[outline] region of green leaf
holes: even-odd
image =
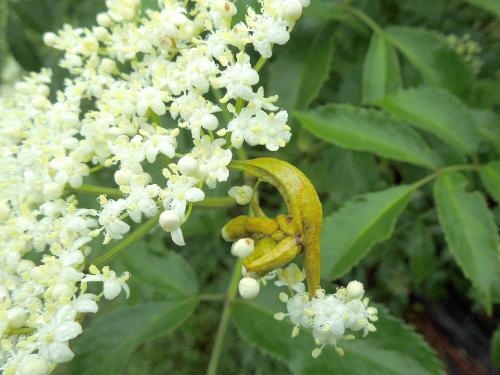
[[[479,171],[481,179],[484,185],[488,191],[493,197],[496,201],[500,203],[500,160],[496,160],[482,166]]]
[[[153,303],[121,308],[103,316],[98,316],[85,330],[84,334],[78,339],[75,351],[76,355],[71,364],[74,373],[81,375],[97,375],[120,374],[124,369],[129,357],[140,344],[167,334],[177,327],[192,314],[198,303],[194,297],[173,303]]]
[[[497,368],[500,368],[500,328],[497,328],[494,333],[491,340],[490,350],[491,352],[490,356],[493,363]]]
[[[10,51],[17,62],[26,70],[31,71],[39,70],[42,64],[37,47],[36,42],[30,39],[27,34],[24,26],[17,16],[9,14],[7,25],[7,41]]]
[[[131,273],[132,277],[155,287],[173,298],[177,298],[186,297],[195,294],[198,290],[198,285],[195,273],[183,257],[173,252],[164,250],[161,256],[153,253],[149,250],[146,242],[141,242],[142,247],[137,247],[123,254],[121,258],[127,270]]]
[[[410,258],[410,272],[415,285],[418,286],[426,279],[430,276],[436,263],[434,245],[431,233],[428,227],[420,221],[418,221],[411,230],[409,238],[408,237],[407,248]]]
[[[489,11],[496,15],[499,19],[500,17],[500,2],[497,0],[464,0],[471,4],[481,8],[487,11]]]
[[[427,30],[408,27],[397,26],[386,28],[386,36],[388,41],[401,51],[410,62],[422,75],[425,81],[432,85],[442,87],[461,97],[466,96],[470,89],[472,81],[472,73],[467,63],[448,46],[445,36],[436,32]]]
[[[437,167],[439,163],[437,155],[430,149],[420,135],[408,127],[403,126],[387,115],[377,110],[362,109],[346,105],[331,104],[309,111],[295,112],[294,116],[298,118],[306,129],[319,138],[344,148],[361,151],[369,151],[383,157],[427,167],[432,169]]]
[[[279,95],[279,105],[289,110],[296,109],[306,109],[318,95],[330,72],[334,45],[333,41],[334,35],[331,24],[321,22],[314,18],[308,17],[302,19],[296,28],[289,43],[281,49],[268,68],[269,72],[268,95]],[[304,49],[305,44],[309,47]]]
[[[336,212],[324,219],[321,241],[321,257],[322,277],[330,279],[336,279],[344,275],[366,255],[374,245],[390,238],[394,230],[395,224],[400,214],[406,206],[415,188],[413,185],[404,185],[360,196],[348,202]]]
[[[475,110],[470,110],[470,112],[473,122],[478,133],[482,140],[491,144],[494,146],[498,153],[500,153],[500,116],[494,112],[474,109]]]
[[[485,307],[487,311],[491,311],[491,299],[494,283],[498,280],[500,268],[499,259],[499,240],[497,230],[491,213],[488,209],[483,195],[478,192],[467,192],[468,179],[458,173],[449,173],[441,176],[437,179],[434,188],[434,195],[438,211],[439,220],[444,232],[450,250],[456,261],[466,276],[478,290],[485,300]]]
[[[238,300],[234,305],[232,311],[232,318],[242,336],[263,351],[288,365],[293,374],[339,374],[348,375],[369,374],[373,375],[402,374],[422,375],[427,374],[443,374],[442,365],[437,358],[434,352],[412,328],[406,325],[400,320],[388,314],[384,308],[379,309],[379,320],[376,324],[377,332],[371,333],[365,338],[361,338],[348,342],[343,342],[339,345],[345,350],[345,355],[341,357],[330,347],[325,347],[322,354],[316,360],[310,355],[315,345],[310,332],[302,331],[298,337],[291,338],[292,325],[287,321],[278,321],[273,318],[274,310],[256,303]]]
[[[406,121],[423,130],[430,132],[459,151],[469,154],[473,154],[477,151],[479,144],[479,137],[475,131],[471,117],[469,112],[465,105],[452,95],[443,90],[422,86],[421,87],[404,90],[400,90],[383,99],[380,103],[383,108],[405,121]]]
[[[364,62],[363,75],[363,88],[362,95],[364,103],[374,103],[381,99],[401,85],[401,81],[399,65],[397,54],[392,45],[388,44],[383,34],[375,32],[372,36],[367,54]]]

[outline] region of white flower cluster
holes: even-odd
[[[120,277],[107,267],[86,269],[85,259],[90,251],[89,241],[103,233],[105,243],[123,238],[130,229],[127,217],[135,224],[159,214],[160,225],[171,234],[175,243],[184,244],[181,228],[191,203],[204,200],[203,186],[210,188],[227,179],[233,148],[240,148],[244,142],[252,146],[261,145],[272,151],[284,146],[291,136],[286,113],[275,106],[276,97],[264,97],[257,70],[252,67],[246,48],[249,44],[262,56],[259,65],[270,56],[272,44],[284,44],[308,0],[261,0],[261,10],[247,9],[245,22],[233,22],[238,8],[229,0],[159,0],[154,8],[146,9],[140,0],[106,0],[107,11],[97,16],[97,26],[88,29],[65,26],[57,33],[47,33],[43,39],[47,44],[65,52],[60,65],[71,73],[60,92],[50,93],[51,72],[47,70],[32,74],[17,84],[8,97],[0,97],[1,192],[0,203],[0,373],[21,375],[50,373],[57,364],[73,358],[68,342],[82,332],[79,315],[97,311],[99,298],[115,298],[123,288],[127,294],[127,273]],[[114,179],[123,194],[122,198],[99,197],[100,210],[80,207],[74,196],[68,194],[68,188],[78,189],[89,174],[108,167],[115,168]],[[154,181],[144,168],[149,163],[163,169],[164,181]],[[101,282],[104,290],[98,295],[87,292],[87,282]]]
[[[282,302],[286,303],[287,313],[278,313],[274,315],[277,320],[282,320],[287,316],[294,325],[292,332],[293,337],[297,336],[301,327],[312,330],[317,347],[312,352],[313,357],[319,356],[326,345],[332,345],[341,356],[344,352],[342,348],[336,345],[342,340],[351,340],[356,337],[350,332],[362,331],[363,336],[376,330],[372,322],[377,321],[377,309],[368,306],[369,300],[365,298],[363,285],[357,281],[350,281],[346,288],[338,288],[335,294],[326,295],[324,290],[318,290],[315,297],[311,299],[305,291],[305,286],[303,282],[305,275],[293,262],[287,268],[279,270],[277,274],[278,278],[275,284],[279,286],[285,286],[289,287],[290,295],[283,292],[279,296]]]

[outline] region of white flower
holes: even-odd
[[[110,300],[116,298],[120,293],[123,288],[128,299],[130,292],[128,285],[126,283],[130,276],[127,272],[118,277],[114,271],[110,270],[108,266],[102,268],[101,273],[95,266],[91,266],[90,269],[92,275],[88,275],[83,278],[82,282],[103,282],[103,294],[106,299]]]
[[[153,87],[148,87],[141,90],[138,94],[137,109],[137,113],[141,116],[145,116],[149,108],[155,113],[160,116],[166,114],[166,107],[164,101],[166,94]]]
[[[50,367],[47,361],[41,358],[37,355],[31,354],[26,357],[20,364],[18,369],[15,375],[48,375],[50,372]]]
[[[11,63],[2,73],[4,83],[0,88],[0,160],[1,164],[0,237],[0,372],[36,375],[51,373],[56,365],[74,357],[67,343],[82,332],[75,314],[96,313],[100,300],[115,298],[123,289],[128,297],[127,272],[120,277],[108,267],[85,274],[84,267],[95,237],[106,243],[122,239],[130,230],[129,221],[138,222],[157,214],[159,205],[165,209],[159,220],[162,227],[170,233],[175,244],[185,244],[181,228],[193,203],[205,200],[204,187],[212,188],[228,179],[233,147],[242,147],[244,142],[252,146],[262,145],[273,151],[284,146],[290,139],[286,113],[276,106],[277,96],[265,97],[263,87],[258,87],[259,75],[250,62],[251,47],[264,56],[271,56],[271,45],[285,43],[305,0],[264,0],[259,9],[247,8],[238,18],[245,21],[234,22],[238,8],[230,0],[200,0],[187,3],[179,0],[158,1],[155,7],[143,7],[141,0],[106,0],[106,11],[96,16],[97,25],[90,28],[65,25],[58,32],[44,34],[44,42],[63,53],[58,65],[68,71],[63,86],[52,94],[52,72],[47,69],[29,74],[16,84],[12,79],[20,75],[20,67]],[[122,194],[119,198],[99,195],[100,210],[90,209],[68,189],[91,183],[87,176],[104,168],[115,175],[105,185],[110,188],[117,187]],[[367,324],[377,313],[345,296],[350,329],[368,333],[371,326]],[[258,293],[259,282],[265,283],[265,278],[241,282],[242,294],[249,296]],[[251,192],[247,186],[231,192],[241,204],[251,198]],[[87,291],[87,282],[103,282],[103,291],[98,296]],[[12,328],[30,328],[32,332],[21,335],[13,334]],[[234,252],[245,256],[251,247],[235,247]],[[220,89],[225,96],[220,100],[215,89]],[[35,250],[38,261],[28,260]],[[162,171],[164,179],[152,171]],[[302,282],[291,287],[298,290]]]
[[[239,205],[244,205],[249,204],[253,196],[253,190],[250,186],[246,185],[242,185],[244,186],[234,186],[229,189],[228,194],[230,196],[234,198]]]
[[[213,81],[216,87],[222,87],[226,88],[225,100],[241,98],[248,101],[252,99],[253,95],[253,91],[252,86],[259,82],[259,75],[252,67],[249,62],[247,57],[240,57],[239,61],[233,64],[228,66],[225,70],[221,72],[221,76]]]
[[[181,217],[178,212],[179,211],[173,210],[166,210],[160,215],[159,222],[161,226],[165,231],[170,232],[173,242],[180,246],[184,246],[185,244],[181,228],[180,227],[182,223]]]
[[[47,324],[40,329],[37,335],[37,349],[42,358],[55,363],[62,363],[70,361],[74,355],[68,345],[68,341],[74,338],[82,333],[82,329],[80,325],[74,321],[77,312],[69,306],[63,306]]]
[[[315,340],[318,347],[312,351],[313,358],[319,356],[326,345],[334,346],[339,355],[343,355],[343,349],[336,345],[343,340],[351,340],[355,337],[347,331],[363,331],[363,336],[376,330],[372,322],[377,321],[377,308],[368,307],[368,299],[363,299],[364,289],[361,283],[357,281],[350,282],[347,288],[339,288],[335,294],[326,295],[323,290],[317,290],[316,295],[311,300],[305,290],[304,285],[300,280],[304,280],[304,273],[293,263],[286,268],[278,271],[279,280],[274,283],[279,286],[288,286],[293,294],[290,298],[286,293],[280,293],[280,300],[286,303],[287,313],[275,313],[275,319],[281,320],[288,316],[294,325],[291,336],[296,336],[299,332],[300,327],[311,329]]]

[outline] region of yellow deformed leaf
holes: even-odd
[[[259,158],[254,160],[236,161],[231,162],[230,167],[242,171],[276,187],[285,201],[288,211],[288,215],[272,219],[278,222],[280,230],[287,235],[271,252],[275,251],[276,263],[277,267],[295,251],[292,242],[298,246],[297,253],[301,247],[304,251],[304,264],[309,293],[311,297],[319,287],[320,279],[320,237],[322,221],[322,207],[315,189],[306,176],[298,169],[289,163],[273,158]],[[265,256],[269,262],[273,256],[266,252]]]

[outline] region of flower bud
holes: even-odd
[[[183,157],[178,161],[178,166],[179,170],[183,175],[190,176],[195,176],[199,170],[199,166],[197,160],[191,156],[187,155]]]
[[[16,372],[17,375],[46,375],[50,373],[50,368],[47,362],[36,355],[31,355],[23,361]]]
[[[302,11],[302,5],[300,1],[298,0],[287,0],[284,7],[284,15],[294,20],[298,19],[301,15]]]
[[[359,299],[363,296],[364,292],[364,288],[362,283],[358,281],[352,281],[350,282],[349,282],[346,288],[346,296],[350,299]]]
[[[251,200],[253,196],[253,190],[250,186],[246,185],[242,185],[244,186],[234,186],[229,189],[228,194],[230,196],[234,198],[239,205],[244,205],[248,204]]]
[[[116,67],[116,63],[112,60],[108,58],[104,58],[103,60],[102,58],[101,64],[99,69],[101,73],[108,74],[112,74],[114,70],[115,72]]]
[[[58,198],[62,195],[63,189],[61,185],[54,182],[48,182],[50,183],[46,183],[43,187],[43,195],[45,199],[50,200],[54,200]]]
[[[96,18],[98,25],[102,26],[103,27],[107,27],[111,26],[112,22],[111,18],[109,17],[107,13],[99,13]]]
[[[127,168],[122,168],[115,172],[114,177],[115,182],[120,186],[125,185],[129,185],[132,174],[131,170]]]
[[[57,41],[57,36],[55,33],[51,32],[48,32],[43,35],[43,40],[46,45],[50,46],[54,46]]]
[[[245,277],[240,280],[239,285],[239,293],[243,299],[250,299],[254,298],[258,295],[260,290],[260,286],[258,281],[252,278],[248,277]]]
[[[19,307],[15,307],[10,309],[9,309],[6,314],[6,318],[9,326],[12,328],[18,328],[22,327],[25,323],[28,317],[28,312],[23,308]]]
[[[181,220],[180,216],[177,211],[173,210],[166,210],[160,215],[159,222],[161,226],[165,231],[170,232],[171,232],[179,228],[181,224]]]
[[[201,120],[201,124],[204,129],[210,130],[214,130],[217,128],[218,124],[218,119],[212,114],[206,114]]]
[[[250,238],[244,238],[242,239],[237,240],[239,241],[234,242],[231,248],[231,254],[237,257],[243,258],[247,257],[253,253],[254,249],[254,240]]]

